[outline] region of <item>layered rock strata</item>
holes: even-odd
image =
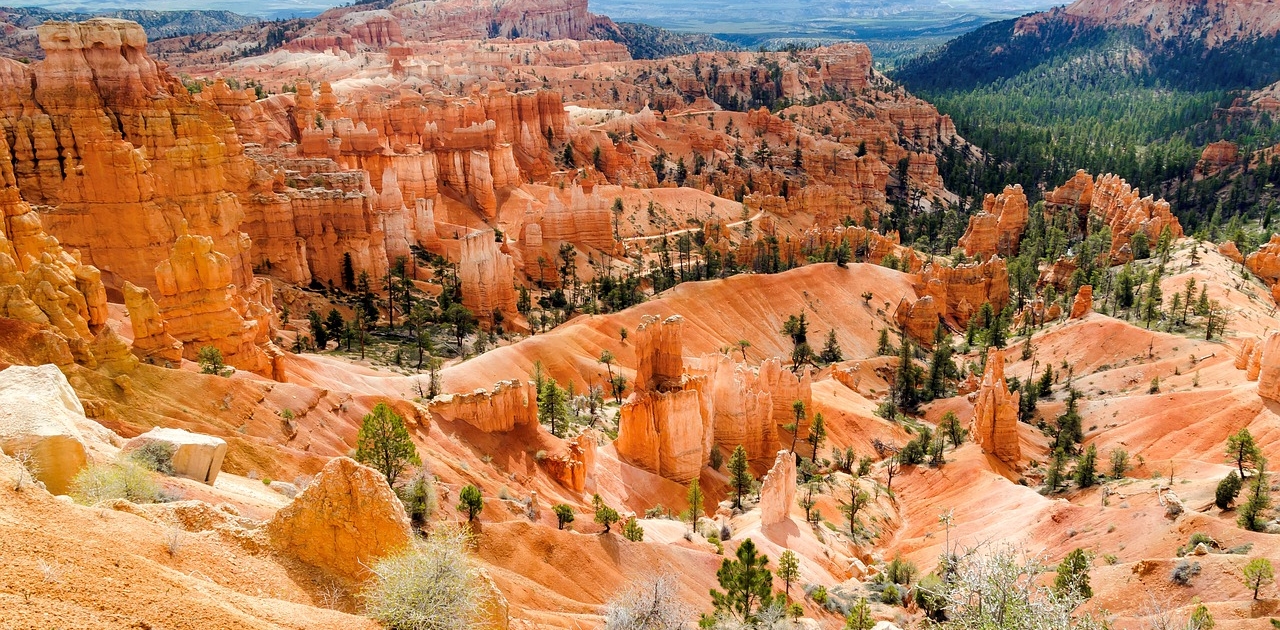
[[[1021,455],[1017,424],[1018,407],[1020,394],[1009,390],[1004,377],[1004,351],[992,347],[988,352],[986,367],[980,385],[974,396],[974,407],[973,432],[974,440],[985,452],[1010,465],[1015,465],[1020,461]]]

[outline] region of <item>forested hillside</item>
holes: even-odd
[[[1032,28],[1019,28],[1017,20],[995,23],[964,36],[903,66],[894,77],[953,117],[961,134],[988,152],[988,159],[976,164],[952,152],[939,165],[950,188],[967,197],[995,191],[1007,183],[1020,183],[1034,196],[1068,178],[1078,169],[1117,173],[1144,191],[1174,196],[1175,210],[1190,229],[1212,216],[1218,191],[1190,183],[1193,168],[1207,143],[1223,139],[1239,142],[1244,153],[1274,145],[1280,138],[1280,126],[1269,116],[1230,116],[1221,114],[1237,99],[1280,78],[1280,37],[1235,41],[1211,49],[1195,39],[1153,40],[1137,28],[1109,28],[1049,14]],[[1229,211],[1254,212],[1258,195],[1239,195]]]

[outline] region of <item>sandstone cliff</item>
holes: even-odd
[[[967,230],[958,242],[968,256],[979,256],[986,258],[995,255],[1006,257],[1016,256],[1020,239],[1028,220],[1028,201],[1020,185],[1007,186],[999,195],[988,194],[984,199],[982,211],[970,218]]]
[[[526,381],[498,381],[490,390],[478,390],[468,393],[444,394],[436,397],[428,405],[428,409],[448,421],[463,421],[485,432],[501,432],[510,431],[518,425],[538,425],[537,395],[532,384]]]
[[[790,508],[795,502],[797,472],[795,453],[784,450],[777,453],[773,465],[763,479],[760,495],[761,523],[764,527],[789,520]]]

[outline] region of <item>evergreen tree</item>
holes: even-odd
[[[817,413],[814,417],[809,429],[809,434],[807,439],[812,451],[812,460],[816,460],[818,454],[822,443],[826,438],[825,419],[821,413]]]
[[[1238,523],[1242,528],[1252,531],[1264,531],[1266,523],[1265,512],[1272,505],[1269,484],[1266,479],[1265,460],[1260,460],[1250,487],[1248,497],[1245,503],[1238,508]]]
[[[568,408],[564,390],[560,388],[555,380],[549,378],[544,380],[538,396],[539,422],[549,425],[549,429],[553,436],[560,437],[561,432],[567,427],[564,426],[568,416]]]
[[[632,542],[639,542],[644,540],[644,531],[635,517],[629,517],[623,526],[623,537]]]
[[[799,569],[800,565],[798,556],[792,550],[785,550],[779,559],[778,577],[784,581],[784,593],[789,600],[789,589],[792,583],[797,582],[800,577]]]
[[[1090,487],[1096,483],[1096,463],[1097,453],[1095,445],[1090,444],[1083,455],[1078,460],[1074,473],[1074,479],[1080,489]]]
[[[563,530],[565,525],[572,523],[575,519],[575,515],[571,506],[563,503],[554,505],[552,509],[557,519],[558,529]]]
[[[734,507],[741,509],[743,497],[747,494],[754,480],[749,471],[748,461],[746,451],[740,443],[733,451],[728,462],[729,479],[734,495]]]
[[[466,515],[468,522],[473,522],[483,509],[484,504],[481,492],[476,486],[468,484],[461,489],[459,495],[459,502],[456,509]]]
[[[773,604],[772,587],[772,572],[767,568],[768,557],[759,553],[753,541],[749,537],[741,543],[736,553],[736,559],[725,559],[717,573],[717,579],[722,590],[712,589],[711,594],[713,606],[717,612],[727,614],[746,624],[753,624],[757,619],[758,612],[769,607]]]
[[[1054,452],[1048,469],[1045,476],[1046,493],[1056,493],[1062,484],[1063,475],[1065,467],[1066,455],[1062,448],[1057,448]]]
[[[1237,464],[1241,479],[1245,477],[1244,465],[1248,462],[1251,466],[1256,466],[1261,459],[1261,450],[1256,444],[1247,427],[1228,437],[1226,448],[1227,460]]]
[[[308,313],[308,319],[313,340],[317,351],[321,351],[325,350],[329,339],[328,331],[325,327],[320,315],[315,309],[311,309]]]
[[[834,329],[830,329],[826,338],[824,346],[819,356],[822,362],[827,363],[832,363],[842,361],[843,357],[841,349],[838,343]]]
[[[357,437],[357,442],[354,459],[377,470],[383,474],[389,486],[394,487],[397,479],[408,466],[421,464],[416,448],[402,418],[385,403],[378,403],[369,414],[364,416]]]
[[[1226,510],[1230,508],[1238,496],[1242,486],[1242,480],[1236,471],[1231,471],[1218,485],[1215,492],[1215,505],[1222,510]]]
[[[1054,584],[1054,591],[1059,597],[1070,598],[1090,599],[1093,595],[1088,572],[1090,567],[1090,562],[1083,549],[1077,548],[1070,552],[1058,566]]]
[[[702,516],[705,497],[700,488],[699,480],[695,478],[689,484],[686,494],[686,501],[688,505],[689,520],[691,529],[696,530],[697,522],[698,518]]]

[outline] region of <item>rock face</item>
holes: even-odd
[[[411,544],[412,536],[410,523],[399,500],[378,472],[345,457],[338,457],[327,463],[311,484],[288,505],[278,511],[265,526],[273,548],[338,577],[359,583],[369,576],[369,568],[380,558]]]
[[[227,256],[215,250],[212,237],[182,234],[178,238],[168,259],[156,266],[155,276],[160,296],[158,304],[169,334],[183,342],[183,356],[196,361],[200,348],[212,345],[220,350],[226,363],[237,368],[268,376],[272,374],[270,361],[257,343],[268,344],[268,313],[255,313],[232,281],[232,262]]]
[[[1272,288],[1273,300],[1280,304],[1279,288],[1280,284],[1280,235],[1272,235],[1269,241],[1245,258],[1245,265],[1250,271],[1265,283]]]
[[[773,465],[762,481],[759,506],[761,510],[761,524],[765,527],[788,520],[791,506],[795,503],[796,481],[797,473],[794,454],[786,450],[777,452]]]
[[[445,420],[465,422],[485,432],[507,432],[519,425],[536,425],[538,421],[537,395],[531,382],[517,380],[497,382],[490,390],[479,389],[470,393],[444,394],[433,399],[427,406],[430,411],[441,415]]]
[[[797,435],[800,440],[807,439],[810,422],[814,412],[812,398],[810,369],[806,366],[798,374],[782,367],[781,359],[773,357],[762,362],[760,366],[760,388],[770,393],[773,409],[774,423],[778,425],[797,423]],[[805,404],[805,416],[797,421],[792,405],[798,400]]]
[[[634,381],[634,390],[666,390],[679,386],[683,372],[682,335],[684,320],[678,314],[661,321],[657,316],[645,316],[633,335],[637,362],[636,375]]]
[[[134,337],[133,351],[141,361],[163,366],[176,366],[181,363],[183,347],[182,343],[169,334],[167,325],[149,291],[126,281],[123,286],[124,299],[130,320]]]
[[[1204,177],[1211,177],[1236,164],[1239,160],[1239,147],[1233,142],[1223,140],[1208,144],[1202,152],[1201,157],[1196,166],[1196,175]]]
[[[459,274],[464,304],[484,326],[491,326],[495,323],[493,313],[497,311],[513,318],[517,317],[514,271],[514,264],[511,257],[502,251],[503,247],[496,242],[493,231],[489,230],[466,236],[461,242],[462,247]]]
[[[1257,366],[1258,393],[1262,397],[1274,401],[1280,402],[1280,333],[1272,332],[1258,346],[1254,351],[1258,356]]]
[[[905,296],[901,299],[895,313],[895,319],[899,326],[915,341],[922,344],[932,344],[934,337],[934,333],[940,320],[941,312],[938,302],[931,296],[926,295],[913,302],[909,301]]]
[[[1133,235],[1143,232],[1151,245],[1155,245],[1166,228],[1174,239],[1184,236],[1181,225],[1171,212],[1167,201],[1154,199],[1151,195],[1143,197],[1123,179],[1113,174],[1099,176],[1096,180],[1084,171],[1079,171],[1072,179],[1045,196],[1046,206],[1051,211],[1072,211],[1078,219],[1077,231],[1083,232],[1091,215],[1111,228],[1112,240],[1110,255],[1112,262],[1124,262],[1131,258],[1129,245]]]
[[[596,437],[593,431],[586,431],[575,439],[567,442],[567,454],[546,458],[542,463],[550,475],[565,487],[579,493],[586,491],[594,471],[596,445]]]
[[[1218,250],[1220,254],[1238,264],[1244,264],[1244,258],[1234,241],[1226,241],[1219,245]]]
[[[684,374],[682,339],[683,318],[675,316],[662,320],[656,316],[647,316],[633,335],[637,360],[635,391],[620,408],[618,437],[614,444],[620,458],[640,468],[684,484],[695,477],[706,464],[714,436],[714,373]]]
[[[37,28],[46,59],[28,66],[4,59],[0,73],[0,123],[11,141],[18,186],[28,203],[58,207],[44,216],[46,228],[68,248],[79,249],[85,261],[101,269],[108,289],[119,289],[125,279],[154,290],[153,268],[166,258],[178,226],[185,221],[192,233],[212,238],[216,250],[227,256],[232,282],[243,284],[251,278],[247,241],[240,232],[243,211],[236,195],[245,190],[253,170],[230,121],[212,106],[195,101],[177,79],[162,71],[146,53],[147,36],[138,24],[99,17],[79,23],[49,22]]]
[[[986,368],[974,401],[973,433],[975,442],[979,444],[983,451],[1010,465],[1016,465],[1021,457],[1017,425],[1019,392],[1010,392],[1004,378],[1004,351],[992,347],[988,352]]]
[[[77,427],[77,422],[85,422],[84,409],[64,375],[52,364],[36,367],[12,366],[0,372],[0,450],[10,456],[29,456],[33,477],[41,482],[52,494],[66,494],[74,477],[87,463],[86,445]]]
[[[1027,198],[1020,185],[1007,186],[999,195],[987,194],[984,199],[982,212],[971,217],[966,232],[959,241],[959,245],[964,248],[966,255],[985,258],[996,255],[1007,257],[1016,255],[1021,236],[1029,219]]]
[[[1008,271],[1004,259],[994,257],[984,262],[950,267],[931,263],[924,270],[917,285],[917,295],[931,296],[939,306],[939,315],[961,329],[967,324],[971,316],[977,313],[984,302],[989,302],[998,313],[1009,301]]]
[[[1082,285],[1079,289],[1074,299],[1070,316],[1071,319],[1078,319],[1083,317],[1092,311],[1093,294],[1091,285]]]
[[[701,368],[710,374],[711,380],[710,390],[714,409],[713,441],[723,449],[731,451],[741,444],[752,461],[763,460],[773,453],[778,441],[777,424],[774,419],[772,397],[767,389],[769,385],[765,382],[745,364],[737,363],[725,355],[714,355],[701,358]]]
[[[618,437],[614,444],[621,459],[635,466],[679,483],[685,483],[697,477],[704,466],[709,453],[706,447],[706,436],[711,429],[710,419],[704,417],[700,392],[694,388],[670,392],[638,391],[621,406]]]
[[[122,450],[126,452],[134,451],[150,443],[159,443],[167,445],[173,450],[172,463],[174,474],[208,484],[213,485],[220,471],[227,449],[226,441],[216,437],[194,433],[181,429],[162,428],[157,427],[130,440]]]
[[[91,361],[86,346],[107,320],[107,299],[99,271],[63,249],[57,240],[46,233],[39,215],[21,197],[16,182],[7,143],[0,137],[0,270],[0,316],[49,326],[66,340],[79,362]]]

